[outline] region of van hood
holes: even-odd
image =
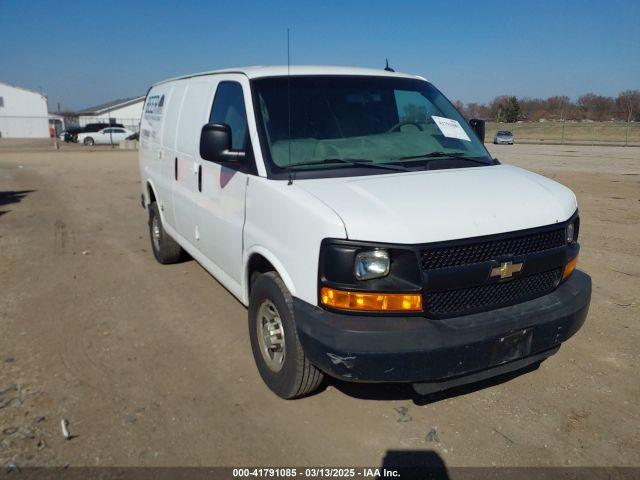
[[[567,220],[577,209],[576,198],[572,191],[558,183],[523,169],[507,165],[401,173],[326,179],[296,180],[295,185],[313,195],[337,213],[344,223],[348,238],[356,240],[410,244],[434,242],[495,234],[548,225]]]

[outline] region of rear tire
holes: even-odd
[[[298,398],[310,394],[319,387],[324,377],[323,373],[310,363],[305,355],[298,337],[294,316],[292,296],[276,272],[268,272],[258,276],[252,286],[249,303],[248,317],[250,340],[254,358],[259,372],[264,382],[275,394],[284,399]]]
[[[182,249],[177,242],[167,234],[162,224],[162,220],[156,202],[149,204],[149,231],[152,248],[155,257],[158,262],[162,264],[170,264],[178,262],[182,257]]]
[[[93,146],[95,143],[94,139],[92,137],[88,137],[84,139],[84,145],[89,146]]]

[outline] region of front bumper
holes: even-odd
[[[526,302],[490,311],[453,318],[436,320],[419,317],[382,317],[333,313],[294,298],[293,304],[299,337],[307,356],[312,363],[331,376],[350,381],[377,382],[437,382],[447,388],[453,384],[468,383],[455,380],[469,375],[470,380],[488,377],[477,373],[494,371],[496,375],[507,372],[506,363],[521,368],[555,353],[560,344],[572,336],[583,324],[587,315],[591,294],[591,278],[586,274],[577,270],[551,294]]]

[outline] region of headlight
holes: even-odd
[[[355,277],[359,280],[366,280],[384,277],[389,274],[390,262],[388,251],[383,249],[375,249],[360,252],[356,254],[354,269]]]

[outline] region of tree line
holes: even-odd
[[[576,101],[572,101],[568,96],[553,96],[546,98],[538,98],[520,97],[503,95],[495,97],[491,102],[484,104],[473,102],[465,104],[459,100],[453,103],[466,118],[479,118],[491,121],[511,123],[519,121],[561,120],[580,121],[640,121],[640,90],[628,90],[619,93],[617,97],[611,97],[588,93],[579,97]]]

